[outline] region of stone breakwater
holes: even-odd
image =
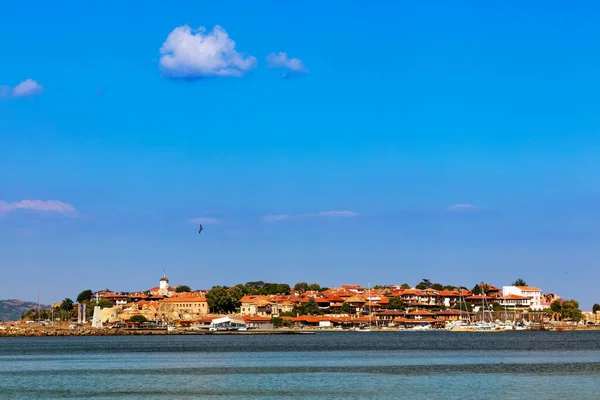
[[[258,330],[242,332],[210,332],[205,330],[201,331],[192,331],[186,330],[168,331],[165,329],[111,329],[79,328],[75,329],[61,328],[44,327],[42,328],[10,328],[0,330],[0,337],[37,337],[60,336],[122,336],[145,335],[243,335],[270,335],[293,334],[314,334],[314,331],[302,331],[276,330],[262,331]]]
[[[33,329],[21,328],[19,329],[10,329],[0,330],[0,337],[36,337],[59,336],[109,336],[132,335],[148,335],[167,334],[166,330],[151,329],[145,330],[111,329],[95,329],[91,328],[73,329],[51,328]]]

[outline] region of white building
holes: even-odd
[[[531,309],[536,311],[541,310],[545,307],[541,303],[541,291],[539,288],[527,286],[503,286],[503,296],[514,295],[528,297],[530,298],[530,305]]]
[[[228,316],[217,318],[211,321],[209,329],[210,331],[229,330],[234,330],[243,331],[247,330],[247,325],[244,320],[230,317]]]
[[[164,274],[159,283],[159,294],[162,296],[168,296],[169,282],[168,277],[167,279],[166,274]]]
[[[169,285],[169,281],[165,274],[162,275],[164,276],[160,279],[159,284],[159,286],[149,289],[149,293],[152,295],[158,295],[164,297],[169,297],[171,296],[175,293],[176,289],[175,287]]]

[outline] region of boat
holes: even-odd
[[[416,331],[422,331],[431,330],[432,328],[431,324],[427,323],[423,324],[420,324],[416,325],[409,330]]]

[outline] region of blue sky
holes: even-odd
[[[0,19],[0,50],[4,56],[0,72],[0,298],[35,299],[39,287],[43,301],[59,300],[85,289],[143,290],[156,285],[164,268],[172,282],[199,288],[250,281],[317,282],[323,285],[416,283],[422,279],[471,287],[482,280],[501,287],[519,278],[546,291],[579,300],[584,309],[599,301],[599,171],[600,7],[593,2],[506,2],[495,4],[467,1],[410,4],[403,2],[213,2],[197,1],[105,2],[101,3],[21,1],[4,6]],[[194,219],[205,221],[203,234],[198,235]]]

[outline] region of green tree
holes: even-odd
[[[239,307],[239,303],[242,297],[246,294],[244,285],[238,284],[238,285],[231,287],[227,289],[229,293],[235,304],[234,304],[236,308]]]
[[[320,285],[316,283],[312,283],[308,285],[308,290],[313,291],[320,291],[321,289]]]
[[[561,313],[562,311],[562,303],[558,300],[556,300],[552,302],[550,306],[551,311],[555,313]]]
[[[476,284],[471,291],[473,295],[481,295],[481,294],[485,295],[488,293],[489,289],[489,285],[484,283],[485,284]]]
[[[450,285],[447,285],[443,286],[442,290],[453,291],[457,289],[457,287],[455,286]]]
[[[259,289],[257,294],[265,295],[288,294],[292,291],[288,284],[274,283],[266,283]]]
[[[49,308],[45,309],[40,309],[39,312],[35,309],[31,309],[29,310],[21,316],[22,321],[23,320],[32,320],[30,321],[39,320],[46,320],[51,319],[51,316],[52,310]]]
[[[138,314],[137,314],[130,317],[129,321],[135,323],[142,323],[147,321],[146,317],[142,315]]]
[[[293,310],[291,311],[282,312],[278,315],[281,317],[285,317],[283,316],[290,317],[296,317],[298,315],[296,311]]]
[[[526,282],[522,279],[518,278],[514,283],[513,281],[512,286],[528,286]]]
[[[432,287],[431,286],[432,284],[430,280],[428,279],[424,279],[414,287],[417,289],[422,290]]]
[[[600,304],[596,304],[598,303],[594,304],[592,309],[593,313],[600,312]]]
[[[275,328],[280,328],[285,326],[289,326],[291,323],[291,322],[287,320],[280,317],[273,317],[272,319],[271,317],[270,323],[272,323]]]
[[[322,313],[317,304],[314,298],[309,298],[308,302],[305,305],[305,314],[313,315],[317,315],[322,314]]]
[[[77,303],[83,304],[84,303],[89,303],[89,302],[91,299],[93,294],[92,290],[88,289],[79,293],[79,294],[76,299]]]
[[[443,290],[444,286],[442,284],[438,283],[435,283],[431,285],[431,289],[438,290]]]
[[[404,290],[409,289],[412,287],[407,283],[402,283],[404,284],[400,285],[400,288]]]
[[[569,318],[578,323],[582,318],[582,313],[579,307],[579,303],[574,300],[567,300],[562,302],[562,318],[565,319]]]
[[[299,282],[294,285],[294,289],[296,292],[300,292],[302,293],[307,291],[308,289],[308,284],[305,282]]]
[[[60,308],[68,312],[71,312],[73,309],[73,305],[74,305],[73,301],[69,298],[65,298],[62,302],[60,306]]]
[[[175,290],[176,293],[190,292],[192,291],[190,287],[186,285],[179,285],[181,286],[177,286]]]
[[[247,294],[256,295],[258,295],[265,284],[265,282],[261,281],[254,281],[250,282],[245,283],[245,289]]]
[[[345,302],[342,306],[342,313],[347,314],[349,314],[351,310],[350,309],[350,304]]]
[[[391,297],[389,300],[388,308],[394,310],[404,310],[406,307],[404,301],[399,297]]]
[[[100,298],[98,302],[94,302],[89,306],[96,306],[96,305],[101,307],[101,309],[106,308],[110,308],[114,306],[114,304],[109,300],[105,298]]]
[[[296,311],[298,315],[321,315],[323,314],[322,310],[320,310],[314,298],[309,298],[307,302],[295,307],[295,311]]]
[[[209,292],[206,295],[207,302],[212,313],[226,313],[235,311],[236,305],[235,301],[226,287],[220,286],[213,286]]]

